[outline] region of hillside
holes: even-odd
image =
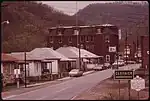
[[[122,37],[124,40],[125,36],[125,31],[126,29],[128,33],[132,34],[129,38],[130,41],[133,41],[134,38],[136,41],[136,36],[138,32],[140,34],[138,35],[148,34],[149,30],[149,11],[148,6],[150,5],[144,4],[128,4],[120,3],[121,1],[118,3],[107,3],[105,4],[101,3],[91,4],[82,9],[74,15],[75,17],[77,13],[78,15],[80,20],[84,21],[85,23],[90,25],[91,24],[101,24],[108,23],[113,24],[121,28],[122,32]],[[139,28],[138,26],[139,24]]]
[[[2,51],[5,52],[24,51],[25,47],[25,42],[27,45],[27,51],[29,51],[37,47],[42,47],[46,45],[46,36],[48,33],[48,28],[55,26],[58,26],[59,24],[64,25],[75,25],[75,17],[72,17],[61,12],[57,11],[54,9],[53,8],[41,3],[37,3],[32,1],[24,1],[20,2],[14,1],[16,2],[2,2],[2,5],[8,5],[5,7],[1,6],[1,21],[9,20],[10,23],[8,24],[4,24],[1,26],[2,30]],[[80,21],[79,20],[79,24],[83,25],[84,23]]]

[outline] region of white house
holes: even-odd
[[[69,46],[70,47],[61,47],[55,50],[58,52],[71,59],[77,59],[78,62],[79,54],[79,49],[78,48]],[[92,60],[93,58],[95,62],[95,60],[97,61],[94,63],[98,63],[98,59],[102,58],[102,56],[99,56],[92,53],[86,50],[82,49],[80,49],[81,54],[80,55],[82,62],[80,63],[86,63],[88,61],[89,62],[90,61],[94,61]],[[78,68],[78,64],[77,64],[74,66]]]
[[[27,52],[26,55],[26,75],[27,77],[32,76],[41,76],[41,59],[33,56],[34,55],[30,54],[30,52]],[[24,52],[14,52],[10,54],[8,54],[18,59],[19,61],[18,60],[19,65],[19,69],[20,69],[22,75],[20,76],[24,76],[25,70],[25,56]]]
[[[41,62],[48,62],[49,60],[49,63],[47,63],[47,68],[49,68],[52,72],[52,74],[57,74],[61,72],[61,68],[62,68],[60,65],[60,63],[65,62],[72,61],[76,61],[73,59],[69,59],[63,55],[50,48],[36,48],[29,53],[36,57],[38,58],[42,58],[40,59],[44,61]]]

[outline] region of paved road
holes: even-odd
[[[97,84],[101,81],[108,78],[112,76],[113,72],[111,69],[106,70],[100,71],[91,74],[77,78],[75,78],[65,82],[51,86],[45,87],[35,90],[25,93],[17,95],[12,95],[6,98],[3,99],[6,100],[4,99],[11,100],[68,100],[73,98],[77,95],[81,93],[89,88],[91,88]],[[139,68],[140,65],[138,64],[130,64],[132,65],[122,66],[124,67],[119,67],[119,69],[135,69]]]
[[[6,98],[3,99],[6,100],[4,99],[11,100],[67,100],[71,99],[82,92],[88,89],[89,88],[91,88],[97,84],[101,81],[108,78],[112,76],[112,71],[111,69],[107,69],[109,70],[100,71],[84,76],[76,78],[73,79],[59,84],[53,85],[55,86],[50,86],[35,90],[25,93],[17,95],[12,95]]]

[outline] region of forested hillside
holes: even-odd
[[[122,38],[125,38],[125,32],[126,30],[128,34],[133,34],[129,37],[131,40],[136,39],[136,35],[138,34],[140,35],[149,34],[149,10],[148,6],[150,6],[146,3],[142,4],[137,3],[127,4],[126,5],[123,1],[123,4],[120,0],[120,2],[108,3],[101,3],[91,4],[86,7],[75,14],[74,16],[76,16],[76,14],[78,14],[78,18],[83,21],[87,24],[101,24],[108,23],[113,24],[119,27],[122,31]]]
[[[51,7],[48,6],[44,4],[38,3],[32,1],[28,1],[16,2],[18,1],[12,2],[8,2],[4,1],[6,2],[2,2],[2,5],[8,5],[6,6],[1,6],[1,22],[6,21],[4,20],[9,20],[9,22],[11,23],[7,24],[6,23],[1,26],[2,30],[1,29],[2,33],[2,48],[3,52],[23,51],[24,51],[25,47],[25,42],[27,45],[27,51],[29,51],[37,47],[41,47],[45,46],[46,42],[46,36],[44,35],[48,34],[48,28],[55,26],[58,26],[59,24],[64,25],[75,25],[75,17],[64,14],[61,12],[57,11]],[[79,24],[83,25],[84,23],[80,21],[79,20]]]

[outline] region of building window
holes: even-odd
[[[50,36],[50,43],[53,43],[53,38],[54,37]]]
[[[59,43],[62,43],[62,37],[59,37]]]
[[[86,49],[89,50],[89,45],[86,45]]]
[[[104,28],[103,33],[110,33],[111,32],[109,28]]]
[[[72,43],[72,39],[71,35],[68,39],[68,42],[71,43]]]
[[[74,30],[74,35],[79,35],[79,30]]]
[[[87,36],[85,36],[86,42],[90,41],[89,40],[89,37]]]
[[[84,36],[81,36],[80,38],[80,42],[84,42]]]
[[[98,35],[99,34],[101,34],[101,29],[99,27],[97,30]]]
[[[110,41],[110,39],[108,35],[106,36],[105,37],[105,42],[109,43]]]
[[[57,30],[57,34],[59,35],[63,35],[62,34],[61,30]]]
[[[94,36],[91,36],[91,42],[95,41],[94,40]]]
[[[110,55],[106,55],[106,62],[110,62]]]

